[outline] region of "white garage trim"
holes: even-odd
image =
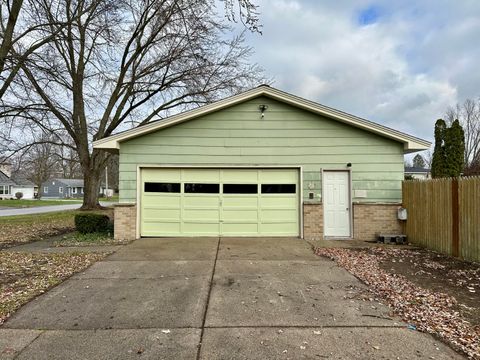
[[[299,212],[298,213],[299,219],[298,223],[300,228],[299,230],[300,238],[304,239],[303,218],[303,167],[299,165],[235,165],[195,165],[173,164],[159,164],[155,165],[149,164],[138,164],[136,172],[137,185],[136,188],[136,237],[137,239],[141,237],[141,198],[142,180],[141,175],[142,169],[162,168],[189,169],[294,169],[298,171],[299,190],[298,197]]]

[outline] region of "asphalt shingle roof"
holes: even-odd
[[[33,187],[34,185],[34,183],[24,178],[11,178],[13,179],[10,179],[14,181],[16,185],[20,186],[29,187]]]
[[[6,175],[1,171],[0,172],[0,185],[16,185],[14,181],[13,181]]]
[[[65,184],[66,185],[70,187],[84,187],[84,180],[82,179],[66,179],[56,178],[58,179],[53,179]]]
[[[430,171],[430,169],[417,167],[405,167],[405,170],[403,171],[410,173],[429,173]]]

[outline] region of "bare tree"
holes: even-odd
[[[55,146],[48,142],[43,143],[39,142],[29,148],[29,151],[24,153],[21,164],[22,164],[21,169],[23,175],[28,179],[33,182],[35,186],[39,188],[38,195],[39,199],[41,193],[40,189],[43,183],[51,178],[59,168],[59,163],[56,154]]]
[[[416,155],[415,155],[412,161],[413,168],[414,167],[421,168],[425,168],[426,164],[425,160],[423,156],[419,154],[418,154]]]
[[[46,18],[44,22],[38,21],[37,14],[44,11],[49,6],[51,14],[63,9],[59,7],[55,9],[56,6],[62,5],[60,1],[50,1],[28,0],[3,0],[0,6],[0,77],[1,81],[0,92],[0,100],[3,96],[21,68],[22,64],[28,61],[30,55],[57,36],[64,26],[68,26],[69,22],[62,22],[52,17]],[[250,31],[261,33],[260,28],[258,6],[250,0],[221,0],[224,4],[226,17],[230,20],[236,22],[238,18]],[[91,10],[88,6],[82,6],[82,12],[73,11],[79,18]],[[23,6],[27,9],[23,11],[24,17],[20,16]],[[85,4],[82,0],[77,5]],[[69,1],[72,6],[73,1]],[[93,1],[91,5],[95,6]]]
[[[65,134],[64,138],[70,141],[69,146],[57,146],[55,150],[55,155],[58,159],[60,176],[63,178],[71,179],[76,178],[82,178],[83,176],[81,166],[79,160],[78,154],[70,138]]]
[[[462,104],[458,104],[454,107],[447,108],[446,119],[447,123],[452,124],[454,120],[458,119],[463,128],[465,136],[465,153],[464,158],[465,170],[468,174],[470,168],[477,167],[480,162],[480,99],[476,100],[468,99]]]
[[[261,33],[261,26],[259,22],[259,6],[254,4],[251,0],[223,0],[225,7],[226,17],[230,20],[236,22],[238,18],[243,24],[247,28],[254,32]]]
[[[43,21],[39,21],[38,14],[44,7],[50,7],[52,12],[60,10],[55,6],[59,3],[45,1],[41,2],[36,0],[3,0],[0,6],[0,37],[1,41],[0,48],[0,99],[2,99],[24,63],[28,61],[31,55],[59,34],[62,28],[67,25],[65,22],[52,22],[52,19]],[[78,16],[84,15],[79,13]]]
[[[425,166],[429,169],[431,169],[432,160],[433,158],[433,154],[431,150],[428,150],[423,153],[423,158],[425,162]]]
[[[22,76],[18,76],[11,88],[11,102],[3,105],[4,121],[17,125],[29,123],[52,133],[61,131],[69,137],[78,156],[85,182],[84,208],[98,207],[99,178],[110,155],[91,147],[91,141],[106,137],[122,129],[160,119],[171,113],[203,104],[250,87],[258,81],[260,71],[256,65],[249,65],[247,61],[251,50],[243,45],[243,34],[228,40],[226,35],[231,28],[215,15],[213,0],[56,0],[54,6],[48,7],[53,2],[46,0],[36,0],[41,4],[36,11],[37,22],[51,24],[48,33],[57,33],[55,37],[31,55],[29,61],[21,64]],[[63,141],[67,147],[70,141]],[[59,28],[58,24],[68,24]]]
[[[0,32],[2,41],[0,47],[0,74],[3,72],[5,65],[6,60],[11,48],[14,41],[13,37],[14,31],[16,25],[23,1],[24,0],[12,0],[12,2],[7,1],[3,2],[0,7],[1,33]]]

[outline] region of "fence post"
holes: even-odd
[[[459,244],[460,240],[459,227],[459,192],[458,179],[452,179],[451,189],[452,193],[452,255],[455,257],[459,257]]]

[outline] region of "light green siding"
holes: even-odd
[[[352,190],[366,190],[367,198],[352,198],[356,202],[399,202],[401,198],[401,182],[403,178],[403,144],[374,134],[297,108],[265,97],[260,97],[241,104],[121,143],[120,148],[120,202],[136,202],[136,177],[137,165],[197,165],[280,166],[303,166],[303,199],[308,199],[308,192],[314,192],[316,201],[321,198],[321,169],[347,169],[346,164],[352,162]],[[260,118],[259,104],[268,104],[264,119]]]

